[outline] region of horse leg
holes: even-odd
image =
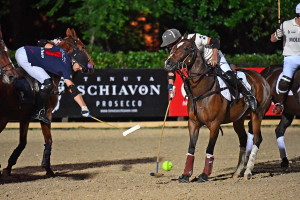
[[[238,178],[241,173],[242,170],[244,169],[247,162],[246,153],[247,135],[244,126],[244,119],[241,119],[233,123],[234,129],[235,131],[238,135],[239,140],[240,144],[240,148],[239,157],[237,168],[233,176],[233,178]]]
[[[191,177],[193,173],[194,157],[195,149],[198,138],[200,126],[199,124],[196,124],[190,120],[189,120],[188,124],[189,128],[189,132],[190,140],[189,145],[185,167],[183,174],[179,177],[179,182],[181,183],[185,183],[189,182],[189,177]]]
[[[284,141],[284,135],[287,128],[288,127],[290,126],[293,120],[294,115],[286,114],[288,113],[283,113],[281,119],[281,120],[275,131],[277,140],[278,147],[282,161],[281,163],[281,167],[286,168],[290,167],[289,161],[287,157],[287,154]]]
[[[261,144],[262,140],[261,130],[260,130],[262,118],[263,118],[262,116],[256,113],[251,113],[252,126],[253,130],[254,137],[253,140],[253,145],[248,161],[246,170],[244,174],[244,179],[247,180],[251,179],[252,175],[252,173],[251,171],[253,170],[260,144]]]
[[[248,160],[248,159],[250,155],[253,145],[253,136],[254,138],[253,133],[252,123],[251,119],[248,123],[248,127],[247,140],[246,150],[247,162]]]
[[[3,131],[6,126],[8,122],[8,120],[4,119],[0,119],[0,133]],[[1,163],[0,165],[0,169],[1,169]],[[1,175],[1,171],[0,170],[0,175]]]
[[[206,150],[206,154],[205,165],[203,171],[203,173],[199,175],[198,180],[199,183],[208,181],[208,178],[212,172],[213,166],[214,157],[213,154],[214,149],[218,136],[219,132],[220,124],[214,124],[210,127],[208,127],[210,130],[210,136],[209,143]]]
[[[12,166],[16,164],[17,160],[22,152],[26,146],[27,142],[27,136],[29,124],[29,121],[27,120],[22,120],[24,121],[20,121],[20,131],[19,144],[13,152],[10,157],[8,161],[8,165],[7,166],[2,172],[9,176],[11,175]]]
[[[45,146],[43,154],[43,158],[41,166],[46,170],[46,176],[49,177],[54,177],[55,175],[51,168],[50,161],[52,146],[51,126],[51,124],[48,124],[41,122],[41,126],[44,138],[45,143],[44,146]]]

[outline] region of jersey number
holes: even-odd
[[[56,57],[61,57],[61,53],[59,52],[53,52],[49,50],[45,50],[45,54],[48,55]]]

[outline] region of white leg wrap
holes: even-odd
[[[247,142],[246,151],[246,155],[249,156],[251,152],[253,144],[253,139],[254,135],[249,133],[247,133]]]
[[[246,148],[242,147],[241,146],[239,155],[239,159],[238,163],[237,168],[234,174],[239,175],[240,175],[241,171],[244,169],[246,162]]]
[[[254,144],[250,155],[249,158],[247,166],[247,169],[253,170],[256,159],[257,154],[258,150],[258,147],[255,145]]]
[[[284,159],[282,158],[287,157],[287,154],[285,145],[284,140],[284,136],[281,136],[277,138],[278,147],[280,154],[281,159]]]

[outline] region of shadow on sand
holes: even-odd
[[[70,173],[70,172],[83,170],[87,169],[98,168],[114,165],[121,165],[121,171],[130,171],[132,165],[139,164],[143,164],[156,162],[156,157],[146,157],[148,158],[128,159],[121,160],[105,161],[93,162],[81,163],[52,165],[52,169],[55,173],[56,177],[65,177],[70,178],[74,180],[82,180],[89,179],[95,176],[98,173]],[[27,167],[13,168],[11,176],[0,175],[0,184],[27,182],[49,178],[44,175],[45,174],[45,170],[39,166],[25,166]],[[35,173],[40,173],[38,172],[44,173],[38,175]]]

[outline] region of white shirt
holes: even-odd
[[[281,29],[283,30],[283,56],[298,55],[300,55],[300,27],[296,22],[295,20],[296,18],[286,21],[284,21],[280,28]]]
[[[211,60],[213,52],[213,49],[209,46],[208,45],[208,37],[204,35],[202,35],[198,33],[194,33],[195,34],[190,34],[188,35],[188,39],[190,39],[196,34],[196,36],[195,43],[198,49],[202,52],[203,52],[204,59],[208,62]]]

